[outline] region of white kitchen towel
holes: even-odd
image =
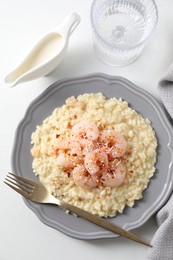
[[[173,196],[172,194],[169,200],[163,208],[158,212],[156,216],[156,220],[158,225],[158,229],[155,234],[151,242],[153,246],[152,248],[148,249],[147,254],[147,260],[173,260]]]
[[[165,75],[162,77],[159,83],[158,88],[160,96],[161,99],[165,107],[172,118],[173,120],[173,64],[172,64]]]
[[[148,249],[147,254],[147,260],[173,260],[173,193],[168,201],[156,215],[156,220],[158,225],[158,229],[155,234],[151,242],[153,246],[152,248]],[[160,96],[161,99],[166,109],[170,115],[173,120],[173,64],[172,64],[165,75],[162,77],[159,83],[158,88]]]

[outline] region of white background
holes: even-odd
[[[103,64],[95,57],[92,47],[91,31],[89,15],[92,0],[75,0],[71,1],[67,0],[14,0],[0,0],[0,7],[0,116],[1,120],[0,131],[0,242],[0,260],[18,260],[22,259],[29,260],[82,259],[101,259],[117,259],[124,260],[126,259],[141,260],[145,259],[147,248],[134,242],[129,241],[123,238],[119,238],[88,241],[82,241],[71,238],[41,223],[33,212],[28,209],[20,196],[6,186],[3,181],[7,172],[11,170],[11,153],[14,137],[16,127],[22,118],[30,102],[52,83],[58,80],[66,77],[82,75],[94,72],[102,72],[113,75],[119,75],[125,77],[142,88],[147,90],[159,99],[157,85],[160,78],[166,71],[173,59],[173,0],[156,0],[159,13],[159,21],[157,30],[139,58],[135,62],[128,66],[124,67],[113,67]],[[50,30],[60,24],[63,19],[72,11],[79,13],[81,17],[81,22],[71,37],[67,54],[63,61],[56,71],[47,77],[24,83],[13,88],[7,87],[4,82],[5,75],[11,71],[15,66],[19,64],[35,43],[45,34]],[[154,235],[157,228],[154,217],[143,226],[133,232],[150,241]]]

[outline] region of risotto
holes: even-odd
[[[118,213],[122,213],[125,206],[133,207],[136,200],[142,199],[142,195],[155,171],[156,153],[157,142],[155,134],[150,121],[128,106],[127,102],[121,99],[112,98],[108,99],[102,93],[90,94],[84,94],[77,97],[71,97],[67,99],[65,104],[55,109],[52,114],[43,121],[42,125],[37,126],[31,137],[32,148],[31,153],[33,157],[33,170],[35,174],[39,176],[40,180],[54,196],[83,209],[102,217],[113,217]]]

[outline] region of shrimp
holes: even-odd
[[[85,107],[85,103],[77,100],[74,96],[69,97],[66,101],[66,105],[70,107],[76,107],[82,109]]]
[[[72,133],[71,135],[73,139],[77,139],[80,143],[82,147],[86,146],[87,145],[93,141],[97,139],[99,135],[99,130],[97,126],[97,125],[92,122],[88,121],[81,121],[72,127]]]
[[[81,147],[79,142],[72,140],[68,139],[70,140],[65,140],[57,142],[54,148],[56,149],[54,150],[71,150],[71,154],[75,154],[79,155],[81,151]]]
[[[75,167],[79,164],[83,163],[83,158],[78,156],[66,154],[64,153],[60,154],[59,154],[57,158],[57,165],[65,169],[65,170],[69,169],[69,170],[74,168]]]
[[[75,107],[76,103],[76,98],[73,96],[72,96],[66,99],[66,105],[71,107]]]
[[[100,182],[105,186],[113,187],[117,187],[123,184],[126,175],[126,171],[125,168],[121,162],[122,161],[113,160],[115,161],[110,162],[109,165],[109,169],[108,171],[103,173],[100,179]]]
[[[120,133],[114,130],[103,130],[100,134],[99,138],[101,145],[101,146],[107,153],[111,159],[113,158],[122,157],[126,151],[127,147],[127,143],[123,135]]]
[[[33,157],[38,158],[40,155],[40,150],[39,146],[35,146],[31,149],[31,153]]]
[[[93,175],[89,174],[84,166],[85,165],[79,165],[75,167],[72,172],[72,177],[76,185],[77,184],[79,186],[87,188],[92,188],[90,189],[97,187],[99,183],[99,179],[98,175],[94,174]]]
[[[92,175],[94,174],[103,172],[107,170],[108,164],[108,157],[106,153],[102,150],[100,149],[96,149],[92,151],[91,151],[85,156],[84,160],[84,164],[87,171]]]

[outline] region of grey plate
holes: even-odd
[[[17,174],[38,182],[38,178],[34,176],[32,169],[32,158],[30,152],[31,147],[30,143],[31,135],[37,125],[42,123],[43,119],[50,115],[55,108],[64,104],[65,99],[73,95],[77,96],[84,93],[92,93],[101,92],[109,98],[111,97],[122,98],[128,102],[131,107],[140,113],[145,117],[150,119],[157,135],[159,145],[158,150],[155,176],[152,178],[148,187],[143,194],[144,196],[142,200],[136,202],[134,208],[126,208],[124,212],[109,220],[128,230],[131,230],[144,224],[166,201],[170,195],[173,185],[173,179],[172,175],[173,165],[172,159],[173,155],[173,132],[170,124],[162,108],[155,98],[150,94],[131,83],[126,79],[119,77],[115,77],[102,74],[94,74],[81,77],[61,80],[53,84],[30,104],[23,119],[17,128],[12,155],[12,171]],[[80,239],[92,239],[116,237],[118,236],[81,218],[74,217],[73,215],[66,214],[63,210],[53,205],[40,205],[24,199],[27,206],[34,211],[41,221],[50,226],[72,237]]]

